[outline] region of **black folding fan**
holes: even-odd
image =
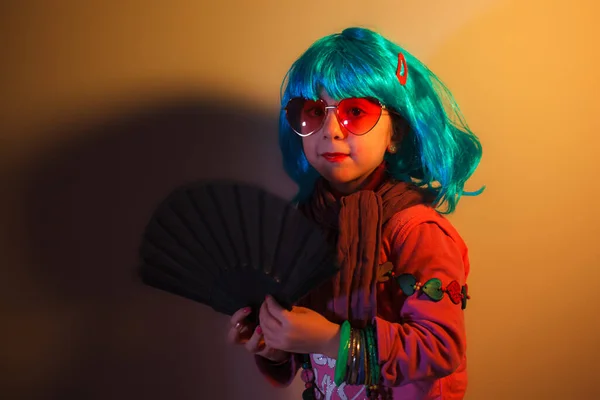
[[[306,218],[288,202],[262,189],[246,184],[220,181],[216,182],[198,182],[177,188],[158,206],[145,229],[140,249],[141,263],[140,273],[144,284],[208,305],[220,313],[231,315],[240,308],[250,306],[255,312],[269,293],[284,307],[289,309],[312,289],[334,275],[338,271],[333,250],[318,227]]]

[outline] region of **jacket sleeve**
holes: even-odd
[[[408,296],[403,293],[396,281],[387,282],[389,300],[401,314],[392,316],[397,323],[392,323],[378,316],[375,321],[381,378],[383,386],[400,386],[412,381],[441,378],[454,372],[464,360],[466,348],[464,317],[461,305],[453,303],[446,292],[441,300],[436,302],[420,291]],[[426,221],[415,224],[406,232],[401,231],[392,236],[389,243],[390,249],[388,260],[392,262],[396,276],[405,273],[412,274],[421,285],[432,278],[440,279],[444,288],[454,280],[462,287],[466,279],[465,267],[466,251],[461,239],[459,244],[441,225],[434,221]]]
[[[292,354],[289,360],[282,364],[275,364],[269,360],[257,355],[254,356],[256,364],[260,373],[275,387],[287,387],[292,383],[298,371],[302,364],[301,355],[297,354]]]

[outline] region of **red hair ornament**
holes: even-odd
[[[408,68],[407,63],[403,54],[399,52],[398,59],[398,64],[396,74],[398,81],[403,87],[406,83],[408,75]]]

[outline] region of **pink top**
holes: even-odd
[[[381,385],[393,400],[463,400],[467,384],[464,312],[459,304],[454,304],[446,294],[442,300],[435,302],[422,294],[404,295],[396,283],[391,280],[379,283],[377,298],[377,316],[374,321],[377,330],[379,363],[381,370]],[[411,273],[422,283],[432,278],[440,279],[444,287],[455,279],[461,286],[465,284],[469,271],[468,250],[460,236],[447,219],[432,208],[423,204],[405,209],[391,218],[383,233],[383,243],[380,257],[381,263],[392,262],[395,274]],[[334,382],[335,360],[320,354],[311,354],[311,361],[315,375],[315,381],[321,393],[316,393],[318,399],[335,399],[360,400],[367,399],[365,387],[342,384],[337,388]],[[276,386],[286,386],[291,383],[301,365],[301,360],[297,354],[289,363],[276,367],[260,356],[255,357],[260,371]]]

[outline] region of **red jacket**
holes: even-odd
[[[405,295],[394,280],[379,283],[377,299],[377,316],[374,321],[377,329],[379,364],[381,368],[382,385],[395,400],[463,400],[467,384],[464,312],[460,304],[455,304],[447,293],[437,302],[418,292],[409,296]],[[458,233],[446,218],[427,205],[409,207],[395,215],[385,227],[381,252],[381,264],[391,261],[396,276],[406,273],[414,275],[418,282],[424,283],[431,278],[439,278],[444,288],[454,280],[461,286],[465,285],[469,270],[469,264],[467,247]],[[366,399],[364,387],[341,384],[338,388],[333,383],[335,361],[322,355],[312,354],[311,360],[316,376],[316,383],[326,399]],[[279,366],[270,365],[264,358],[256,357],[259,369],[276,385],[288,386],[294,378],[300,365],[300,358],[293,357],[292,362]]]

